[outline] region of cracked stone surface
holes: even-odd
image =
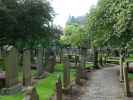
[[[90,80],[87,82],[87,86],[85,90],[85,92],[82,96],[77,99],[80,100],[133,100],[133,98],[128,98],[124,97],[123,89],[121,83],[120,85],[118,73],[119,67],[117,66],[113,67],[111,67],[103,68],[99,70],[97,70],[93,72],[92,73]]]

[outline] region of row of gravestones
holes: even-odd
[[[15,93],[20,90],[22,89],[22,85],[20,82],[19,84],[18,76],[19,72],[18,67],[18,53],[17,49],[11,46],[7,49],[6,55],[4,56],[5,70],[5,84],[1,90],[0,89],[1,94],[10,94]],[[31,84],[31,78],[32,80],[31,76],[32,78],[31,73],[31,56],[30,52],[31,54],[30,50],[26,49],[25,51],[24,49],[23,56],[23,65],[22,63],[23,67],[22,66],[23,73],[23,86],[30,86]],[[37,67],[37,77],[41,77],[40,76],[43,72],[43,58],[42,54],[43,52],[41,48],[39,48],[38,51]]]
[[[20,82],[19,84],[18,75],[19,74],[18,71],[19,73],[18,68],[18,53],[16,48],[13,47],[9,47],[11,48],[8,48],[8,50],[4,58],[5,60],[4,59],[5,65],[5,84],[4,88],[1,89],[1,94],[11,94],[15,93],[20,90],[22,89],[22,85]],[[30,58],[31,60],[30,56],[30,52],[27,50],[24,51],[23,59],[23,85],[26,86],[31,85],[31,74],[30,63],[31,65]]]
[[[56,85],[56,96],[57,94],[56,98],[57,96],[57,100],[62,100],[62,96],[63,92],[67,93],[70,92],[71,87],[70,82],[70,68],[69,61],[67,57],[63,57],[64,70],[63,73],[64,71],[63,76],[63,85],[62,84],[61,77],[59,77],[57,82]],[[36,87],[30,87],[32,86],[28,87],[27,87],[25,91],[25,95],[24,100],[39,100],[39,97],[37,92],[35,88]],[[63,90],[62,88],[63,87]]]
[[[129,96],[132,95],[130,91],[130,84],[128,76],[129,68],[129,64],[132,62],[126,61],[125,60],[122,55],[120,58],[120,82],[122,82],[124,86],[124,92],[125,96]]]
[[[63,83],[62,84],[61,77],[58,78],[56,85],[56,100],[63,100],[63,93],[71,93],[72,89],[72,86],[70,80],[70,65],[68,57],[63,57],[64,69],[63,79]],[[84,69],[86,61],[85,56],[86,58],[86,52],[84,50],[81,52],[81,56],[80,63],[77,63],[76,66],[77,71],[76,76],[75,83],[79,85],[83,85],[82,79],[84,78],[85,79],[87,78],[87,74],[85,70]],[[37,93],[36,92],[34,88],[29,88],[33,90],[35,91],[33,92],[33,91],[31,92],[31,90],[30,91],[29,89],[30,93],[28,92],[26,92],[26,94],[25,98],[32,98],[32,96],[33,94],[31,93],[34,93],[35,96],[37,96],[37,97],[34,98],[37,98],[33,100],[38,100],[38,98]],[[33,99],[29,99],[27,100],[31,100]]]
[[[64,56],[63,59],[64,68],[63,75],[63,83],[62,85],[61,77],[58,78],[56,85],[56,100],[63,100],[63,93],[67,93],[68,94],[72,92],[72,85],[70,79],[70,63],[68,57],[69,56]],[[76,78],[75,82],[79,85],[82,85],[83,84],[81,80],[83,77],[84,79],[86,75],[85,73],[83,65],[84,61],[81,61],[81,63],[76,64],[77,71]],[[24,100],[39,100],[39,97],[35,88],[33,87],[28,87],[26,90],[26,91],[25,95]],[[83,58],[82,60],[84,60]]]
[[[70,77],[70,66],[68,57],[64,57],[63,59],[64,63],[63,61],[64,65],[64,71],[63,78],[63,82],[62,84],[61,77],[59,77],[56,83],[56,100],[63,100],[63,94],[71,94],[72,92],[72,88],[73,84],[71,84]],[[82,66],[83,61],[82,61],[76,65],[76,71],[77,69],[76,74],[76,76],[75,83],[79,85],[83,85],[84,83],[83,84],[82,79],[86,79],[87,78],[87,74]]]
[[[10,94],[14,93],[18,91],[22,88],[22,85],[18,83],[18,70],[17,63],[18,57],[18,53],[16,49],[17,48],[11,47],[9,49],[8,47],[8,52],[6,53],[5,60],[6,77],[6,82],[5,82],[6,84],[5,89],[4,87],[1,91],[2,94]],[[26,86],[30,86],[31,84],[31,58],[30,51],[28,50],[24,50],[23,57],[23,85]],[[43,70],[42,63],[43,62],[42,59],[43,61],[42,54],[42,50],[40,47],[38,54],[38,66],[37,68],[38,76],[40,76]],[[67,69],[64,70],[64,87],[67,87],[67,84],[69,84],[69,79],[70,81],[69,77],[70,73],[69,75],[69,71],[66,71],[70,68],[63,67]],[[84,64],[84,61],[81,63]],[[82,69],[77,69],[79,70],[83,69],[81,68]],[[80,65],[83,66],[85,65]],[[81,70],[80,72],[82,72]]]

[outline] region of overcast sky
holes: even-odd
[[[70,15],[73,16],[80,16],[84,15],[88,12],[92,5],[96,5],[96,4],[98,0],[48,0],[52,2],[51,3],[54,9],[57,14],[55,20],[54,18],[54,23],[58,25],[62,25],[60,26],[64,27],[67,20]]]

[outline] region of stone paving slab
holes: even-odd
[[[133,100],[133,98],[128,98],[124,97],[123,89],[122,86],[119,81],[118,70],[119,72],[119,67],[117,66],[113,67],[104,68],[93,72],[92,71],[91,79],[87,82],[87,86],[85,92],[86,93],[77,99],[79,100]]]

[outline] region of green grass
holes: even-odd
[[[93,69],[94,64],[92,63],[87,63],[85,67],[85,68],[89,69]]]
[[[39,95],[40,100],[48,100],[55,92],[55,85],[57,78],[55,73],[50,75],[47,77],[48,78],[39,81],[36,86],[37,90],[37,91]]]
[[[55,72],[48,75],[49,76],[44,79],[40,80],[39,80],[37,84],[35,85],[38,93],[39,95],[40,100],[49,100],[49,98],[55,94],[55,84],[59,75],[61,75],[61,77],[63,77],[63,73],[64,67],[63,69],[63,64],[57,64],[55,68]],[[17,93],[19,94],[8,96],[0,96],[0,100],[22,100],[23,98],[23,93]],[[71,79],[72,81],[75,77],[75,70],[73,69],[71,69]],[[32,71],[33,74],[36,74],[34,73],[36,72]]]
[[[107,59],[107,61],[108,63],[119,64],[119,59],[112,59],[111,58]]]
[[[0,96],[0,100],[23,100],[23,94],[22,93],[18,93],[14,95],[4,96]]]
[[[133,61],[133,57],[128,57],[127,60],[129,61]]]
[[[128,73],[128,76],[129,80],[133,80],[133,73]]]

